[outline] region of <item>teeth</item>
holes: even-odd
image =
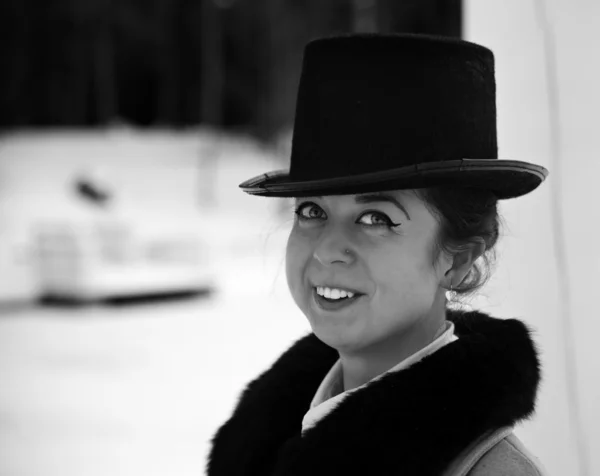
[[[329,299],[333,299],[350,298],[354,297],[355,293],[347,291],[341,289],[318,286],[317,289],[317,294]]]

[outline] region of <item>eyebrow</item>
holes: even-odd
[[[393,196],[389,194],[383,193],[373,193],[369,194],[365,194],[357,195],[355,198],[356,203],[365,204],[369,203],[384,202],[392,203],[404,213],[409,220],[411,220],[410,216],[407,211],[405,207]]]

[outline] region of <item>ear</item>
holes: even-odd
[[[485,243],[483,239],[479,239],[475,242],[466,244],[462,249],[454,254],[452,260],[452,266],[445,272],[444,279],[444,287],[450,291],[451,286],[455,288],[464,280],[473,264],[485,251]]]

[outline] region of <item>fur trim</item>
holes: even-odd
[[[249,384],[232,416],[215,434],[208,464],[208,476],[264,475],[285,476],[345,474],[350,475],[439,475],[466,446],[487,431],[514,424],[533,415],[540,376],[540,367],[536,349],[525,323],[515,319],[497,319],[481,312],[448,310],[448,319],[454,322],[458,339],[405,370],[388,374],[351,394],[312,428],[301,435],[301,422],[320,383],[338,357],[337,352],[310,334],[299,340],[279,358],[271,368]]]

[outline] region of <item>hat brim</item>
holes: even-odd
[[[243,182],[239,186],[245,192],[253,195],[271,197],[298,197],[353,194],[389,190],[423,188],[437,186],[455,186],[481,188],[493,191],[499,199],[508,199],[524,195],[532,191],[540,185],[548,175],[548,170],[542,166],[522,161],[491,159],[461,159],[414,165],[378,172],[307,181],[291,181],[288,170],[277,170],[260,175]]]

